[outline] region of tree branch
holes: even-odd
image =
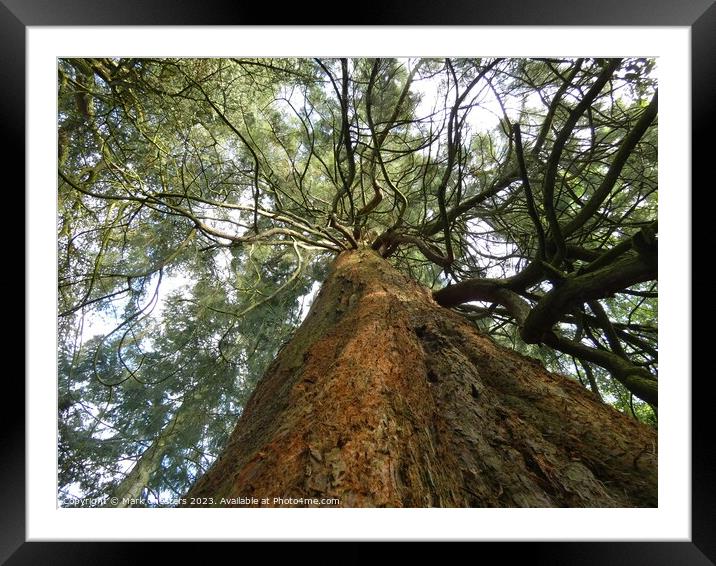
[[[384,244],[388,245],[393,244],[400,244],[405,243],[415,245],[427,259],[444,268],[449,267],[451,262],[449,258],[443,255],[437,250],[433,248],[426,242],[418,237],[405,234],[399,234],[392,232],[387,235],[386,241],[382,241],[377,245],[379,247]],[[374,249],[376,249],[374,243]]]
[[[568,118],[558,135],[555,141],[547,163],[543,187],[543,205],[548,221],[550,231],[549,235],[557,250],[556,258],[552,259],[551,263],[559,264],[565,255],[563,235],[554,207],[554,192],[558,166],[565,146],[577,122],[581,116],[597,97],[620,63],[622,59],[611,59],[599,75],[585,96],[570,113]]]
[[[637,144],[653,121],[657,114],[658,104],[658,91],[656,91],[649,105],[644,111],[635,126],[625,137],[606,174],[591,198],[583,205],[579,213],[563,227],[563,236],[568,236],[585,224],[587,220],[593,216],[607,197],[614,186],[624,166]]]
[[[536,156],[541,149],[545,141],[561,99],[581,68],[584,60],[580,58],[576,61],[574,66],[566,80],[562,84],[553,98],[539,133],[532,148],[531,153]]]
[[[632,393],[641,399],[653,405],[658,407],[658,381],[645,369],[634,365],[615,354],[604,350],[598,350],[559,336],[552,331],[544,335],[544,343],[550,347],[583,360],[591,362],[604,368]]]
[[[544,260],[545,259],[545,234],[535,206],[533,194],[530,185],[524,155],[520,128],[520,124],[514,124],[515,145],[517,158],[522,178],[522,181],[525,192],[527,210],[529,215],[532,220],[536,230],[538,239],[538,258]]]
[[[522,339],[528,343],[537,343],[543,340],[543,337],[560,318],[568,310],[576,303],[582,303],[612,295],[620,290],[636,283],[657,279],[658,271],[656,261],[650,260],[639,254],[629,254],[608,266],[593,272],[566,279],[561,285],[555,287],[543,297],[532,310],[521,330]]]
[[[528,302],[513,291],[509,290],[496,281],[487,279],[469,279],[442,289],[433,293],[433,299],[440,305],[448,308],[472,301],[485,301],[499,304],[505,307],[508,312],[515,320],[519,327],[523,325],[530,312],[530,306]]]

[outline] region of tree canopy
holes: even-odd
[[[164,494],[180,495],[219,453],[257,379],[300,322],[333,256],[344,250],[368,245],[432,291],[436,302],[471,319],[480,330],[580,382],[611,406],[656,425],[657,387],[657,86],[651,59],[61,59],[58,68],[58,180],[59,494],[102,495],[119,488],[127,472],[152,454],[146,483],[155,502]]]

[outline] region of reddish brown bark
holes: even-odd
[[[211,497],[214,505],[224,505],[220,498],[272,498],[339,497],[341,506],[543,507],[657,506],[656,432],[599,402],[594,395],[569,378],[549,373],[536,361],[499,346],[460,317],[435,303],[429,292],[395,270],[372,250],[360,249],[339,255],[307,318],[259,382],[221,457],[188,493],[185,499]]]

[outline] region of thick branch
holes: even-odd
[[[650,258],[637,254],[629,254],[608,266],[594,272],[567,279],[544,296],[532,310],[521,330],[522,339],[528,343],[538,343],[557,321],[575,304],[609,296],[634,284],[656,279],[658,270],[655,258]]]
[[[330,215],[329,225],[337,230],[349,241],[352,248],[355,249],[359,246],[358,245],[349,230],[339,223],[335,214]]]
[[[383,196],[382,191],[379,185],[377,184],[373,175],[372,181],[372,185],[374,190],[374,195],[370,201],[356,213],[356,223],[359,217],[364,216],[368,214],[374,210],[382,200]],[[373,171],[370,172],[373,174]]]
[[[650,373],[645,369],[634,365],[614,353],[603,350],[598,350],[556,335],[555,333],[549,331],[544,337],[544,343],[555,349],[583,360],[591,362],[604,368],[628,390],[641,399],[653,405],[658,407],[658,383]]]
[[[398,244],[406,243],[415,245],[427,259],[444,268],[448,268],[451,262],[449,258],[443,255],[437,250],[426,242],[418,237],[409,235],[392,233],[380,243],[377,239],[373,246],[376,249],[383,245]]]
[[[530,312],[530,304],[516,293],[505,288],[499,283],[493,280],[485,279],[471,279],[446,287],[433,293],[434,300],[440,305],[448,308],[471,301],[485,301],[499,304],[505,307],[509,313],[516,321],[519,326],[523,325]]]
[[[631,249],[640,249],[645,252],[648,248],[651,254],[657,254],[657,248],[655,235],[658,229],[658,223],[656,221],[643,228],[633,236],[623,240],[605,252],[592,259],[590,264],[581,269],[581,273],[593,272],[608,265]]]
[[[596,300],[587,302],[590,308],[594,314],[606,337],[608,343],[612,351],[616,354],[626,359],[628,359],[626,354],[620,342],[617,334],[602,305]]]

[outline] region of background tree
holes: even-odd
[[[432,289],[435,302],[457,312],[494,340],[544,361],[552,369],[579,380],[602,401],[655,426],[657,398],[656,84],[651,59],[488,59],[404,60],[389,59],[275,60],[209,59],[70,59],[59,63],[58,170],[59,174],[60,488],[63,492],[152,494],[151,501],[185,492],[222,449],[256,381],[305,314],[309,296],[338,252],[368,247],[412,279]],[[88,340],[103,320],[113,328]]]

